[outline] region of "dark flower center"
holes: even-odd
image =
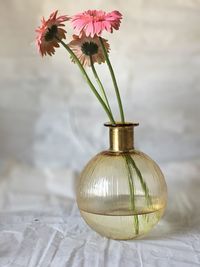
[[[57,25],[53,25],[49,28],[48,29],[48,30],[45,35],[45,41],[48,41],[46,42],[51,41],[55,38],[55,37],[57,33]]]
[[[98,45],[96,43],[92,42],[86,42],[82,44],[81,49],[84,54],[88,56],[92,55],[91,56],[98,53]]]

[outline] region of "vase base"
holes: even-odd
[[[86,223],[94,230],[101,235],[112,239],[121,240],[140,239],[145,235],[157,224],[164,212],[165,208],[161,208],[161,209],[145,212],[135,215],[111,215],[99,214],[91,213],[80,210],[82,216]]]

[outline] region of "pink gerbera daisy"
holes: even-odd
[[[85,36],[85,34],[81,34],[83,35],[80,37],[76,35],[73,36],[73,40],[69,43],[70,50],[71,49],[80,61],[83,66],[91,66],[91,59],[89,58],[92,58],[93,63],[97,63],[102,64],[100,63],[105,62],[105,59],[101,45],[98,37],[96,35],[94,38]],[[102,40],[107,51],[108,53],[109,51],[109,47],[110,47],[106,39],[102,38]]]
[[[95,35],[100,36],[101,36],[102,32],[105,30],[111,33],[113,32],[113,29],[118,30],[121,22],[122,16],[122,14],[118,11],[114,11],[107,13],[103,11],[99,10],[89,10],[82,13],[79,13],[73,16],[72,15],[71,21],[72,19],[72,24],[75,30],[77,35],[81,36],[82,32],[83,34],[84,32],[87,37],[89,36],[94,37]]]
[[[48,20],[44,20],[44,16],[41,21],[42,25],[35,30],[38,34],[36,38],[36,43],[38,50],[42,56],[49,54],[50,56],[54,54],[55,52],[55,47],[59,47],[58,41],[56,37],[60,39],[60,40],[65,38],[65,33],[67,32],[63,29],[59,27],[61,27],[66,26],[62,23],[70,19],[67,15],[57,17],[58,10],[51,14]]]

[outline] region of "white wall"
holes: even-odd
[[[105,147],[107,143],[107,130],[101,125],[108,120],[98,103],[79,74],[76,66],[71,63],[63,49],[59,49],[54,57],[41,59],[37,54],[34,44],[34,28],[40,24],[41,15],[48,16],[51,11],[57,8],[63,13],[70,15],[85,9],[94,8],[109,11],[116,9],[120,10],[124,16],[120,31],[110,35],[106,35],[111,45],[111,57],[119,82],[128,120],[140,122],[140,126],[136,131],[136,146],[159,162],[197,158],[200,154],[200,130],[199,121],[200,109],[199,105],[200,91],[200,0],[132,0],[128,1],[118,0],[93,0],[76,1],[54,0],[50,1],[28,0],[0,0],[0,151],[0,160],[16,160],[42,166],[65,166],[78,170],[85,164],[90,157]],[[98,68],[108,89],[112,91],[112,85],[105,65]],[[117,108],[114,96],[111,92],[111,103],[117,111]]]

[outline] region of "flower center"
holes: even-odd
[[[82,44],[81,49],[84,54],[88,56],[92,55],[91,56],[98,53],[98,45],[96,43],[92,42],[86,42]]]
[[[45,37],[45,41],[50,42],[48,41],[52,41],[55,37],[57,33],[57,25],[53,25],[49,28],[48,29],[46,33],[44,39]]]

